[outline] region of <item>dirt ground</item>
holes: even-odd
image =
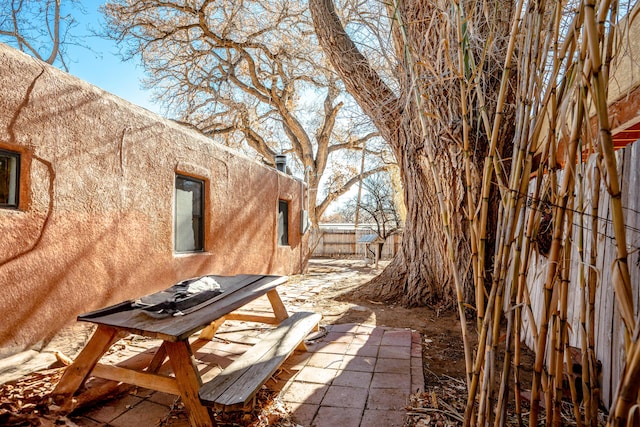
[[[328,275],[333,276],[337,274],[341,279],[312,298],[311,303],[315,310],[323,314],[323,322],[330,324],[349,323],[356,323],[412,329],[420,332],[423,337],[423,362],[425,373],[425,379],[427,383],[445,376],[464,381],[465,374],[464,355],[459,321],[455,311],[439,311],[425,307],[405,308],[399,305],[361,299],[357,297],[357,288],[366,283],[381,272],[389,261],[381,261],[376,270],[372,264],[367,264],[361,259],[338,259],[316,258],[310,260],[308,274],[290,277],[290,282],[316,277],[320,279]],[[475,340],[473,333],[471,339]]]

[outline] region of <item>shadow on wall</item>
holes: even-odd
[[[115,302],[136,297],[167,286],[176,280],[173,266],[166,263],[161,269],[160,255],[147,250],[145,239],[127,239],[128,233],[138,229],[138,236],[151,237],[141,233],[141,218],[133,213],[121,218],[97,218],[87,215],[80,217],[77,213],[74,217],[54,218],[51,222],[59,232],[41,239],[41,244],[0,267],[7,286],[0,304],[0,310],[11,315],[7,317],[0,328],[0,341],[1,353],[25,348],[47,338],[82,312],[108,305]]]
[[[35,234],[33,238],[26,238],[11,244],[10,247],[3,247],[2,252],[10,255],[0,262],[0,269],[11,262],[16,260],[32,251],[40,244],[52,215],[54,202],[54,192],[55,172],[51,163],[45,160],[34,156],[33,159],[44,165],[47,171],[48,179],[48,200],[46,212],[42,215],[33,215],[25,219],[31,223],[22,229],[27,232],[21,236],[24,237],[32,233]],[[9,254],[11,250],[18,250],[13,254]],[[33,226],[36,221],[41,224]]]

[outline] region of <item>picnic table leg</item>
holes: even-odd
[[[223,316],[210,324],[201,331],[198,338],[210,341],[212,340],[216,332],[219,328],[225,321],[225,317]]]
[[[167,356],[164,340],[154,355],[147,368],[146,371],[152,373],[157,373],[162,366]]]
[[[86,380],[97,363],[105,352],[110,348],[112,344],[120,339],[124,335],[115,328],[102,325],[100,324],[84,348],[76,358],[72,364],[65,369],[64,373],[56,387],[52,393],[52,396],[57,403],[61,403],[64,409],[72,409],[72,397]]]
[[[269,300],[275,315],[276,320],[279,322],[289,317],[288,313],[276,289],[273,289],[267,292],[267,296]]]
[[[199,389],[202,384],[188,340],[184,340],[176,342],[165,341],[165,346],[177,383],[183,402],[188,413],[191,426],[198,427],[215,427],[215,421],[211,415],[208,408],[202,405],[199,400]]]

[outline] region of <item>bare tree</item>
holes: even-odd
[[[13,46],[49,64],[59,63],[63,69],[67,70],[65,59],[65,47],[70,41],[70,30],[77,24],[70,11],[74,10],[82,12],[82,6],[75,0],[15,0],[1,0],[0,5],[0,39]]]
[[[357,209],[360,213],[360,222],[367,224],[374,224],[376,234],[381,238],[385,240],[390,236],[399,230],[402,226],[402,221],[399,207],[396,200],[391,180],[388,174],[384,173],[379,173],[368,177],[362,181],[364,192],[359,204],[356,196],[354,197],[345,204],[342,210],[343,216],[352,220],[355,218]],[[380,252],[384,244],[380,244]]]
[[[341,131],[336,125],[346,105],[355,105],[345,93],[337,75],[325,62],[322,52],[317,45],[308,13],[302,4],[282,0],[258,1],[111,0],[102,9],[107,18],[108,34],[125,45],[127,57],[139,56],[148,74],[147,85],[156,89],[157,97],[180,120],[195,127],[205,134],[220,138],[229,145],[245,142],[268,164],[273,164],[275,154],[292,154],[298,170],[306,176],[309,184],[310,220],[314,225],[331,202],[349,189],[360,178],[341,172],[321,201],[318,192],[332,154],[346,150],[361,150],[367,141],[378,136],[377,132]],[[365,176],[384,170],[382,166],[365,172]]]

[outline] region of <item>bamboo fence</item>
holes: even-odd
[[[422,113],[419,117],[425,140],[424,163],[438,185],[439,139],[429,130],[460,120],[462,133],[454,144],[471,159],[471,135],[476,136],[473,147],[486,146],[480,185],[472,172],[469,159],[465,165],[468,215],[476,300],[475,307],[478,343],[472,354],[466,334],[467,322],[461,322],[467,372],[468,396],[464,425],[506,425],[508,403],[513,399],[517,424],[538,425],[545,407],[543,419],[547,425],[563,425],[563,401],[568,381],[576,425],[597,425],[599,400],[611,407],[610,424],[640,423],[640,404],[636,404],[640,387],[640,327],[635,320],[638,309],[637,200],[638,147],[614,152],[608,94],[614,57],[622,51],[626,37],[619,35],[621,13],[617,0],[483,2],[459,1],[433,3],[428,36],[416,37],[412,30],[423,31],[420,20],[405,20],[403,2],[394,1],[394,21],[404,49],[404,64],[413,86],[413,101]],[[450,222],[452,202],[436,188],[458,296],[459,318],[464,319],[461,274],[454,268],[459,257]],[[529,414],[521,407],[522,340],[535,352]],[[497,220],[489,220],[491,191],[499,193]],[[439,40],[451,40],[449,53],[442,56]],[[582,372],[578,380],[570,368],[578,357]],[[503,10],[512,10],[509,32],[503,18]],[[505,136],[512,142],[512,150],[499,150]],[[488,232],[494,232],[496,242],[492,249],[488,243]],[[582,161],[584,153],[595,153],[587,165]],[[446,103],[436,89],[446,87]],[[500,85],[487,86],[486,81],[500,81]],[[532,173],[539,179],[530,182]]]
[[[595,289],[595,357],[601,364],[600,386],[602,402],[608,407],[612,402],[621,377],[625,358],[625,338],[624,327],[619,312],[620,308],[615,298],[611,266],[615,260],[617,248],[613,232],[609,193],[598,178],[594,184],[595,158],[591,158],[586,165],[584,181],[576,184],[575,193],[593,194],[593,185],[600,186],[600,196],[595,207],[591,198],[586,199],[582,211],[573,213],[572,244],[568,255],[571,265],[568,281],[567,308],[568,338],[570,346],[580,349],[582,337],[579,331],[581,321],[582,291],[580,285],[582,278],[594,273],[599,284]],[[640,199],[637,194],[640,183],[640,143],[634,143],[616,152],[622,185],[622,204],[625,215],[626,233],[629,250],[629,264],[632,287],[634,311],[638,312],[640,301]],[[540,324],[544,294],[544,284],[549,267],[549,258],[535,249],[529,260],[529,279],[527,285],[532,315],[523,315],[522,339],[531,350],[535,348],[535,327],[531,327],[533,318],[536,325]],[[576,241],[590,242],[593,238],[596,242],[594,254],[588,244],[582,254]],[[530,184],[528,196],[532,198],[535,181]],[[507,289],[511,289],[511,279],[508,279]],[[597,212],[595,218],[591,212]],[[593,261],[589,262],[593,254]]]

